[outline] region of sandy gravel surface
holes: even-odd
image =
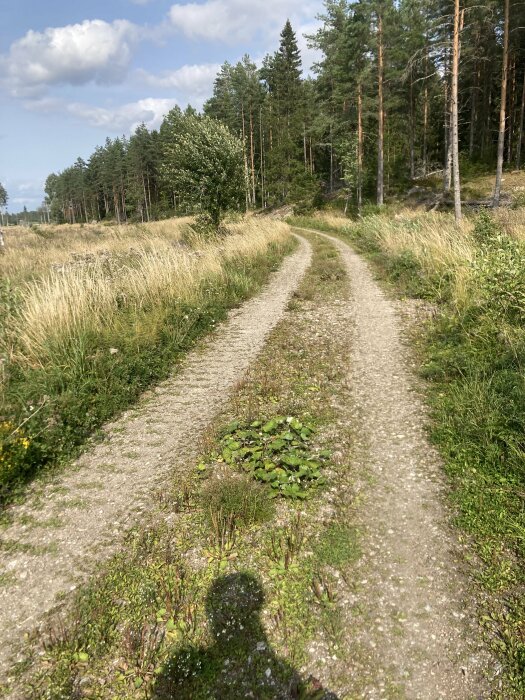
[[[178,375],[160,385],[145,399],[106,428],[107,439],[90,449],[65,473],[59,476],[51,483],[34,485],[25,503],[12,509],[12,524],[0,534],[0,573],[3,581],[0,587],[0,673],[5,674],[11,660],[16,659],[17,647],[25,632],[32,630],[63,595],[73,588],[113,551],[128,528],[140,521],[140,514],[148,508],[152,495],[167,478],[196,457],[199,439],[216,414],[222,409],[236,383],[240,380],[262,347],[268,334],[281,318],[289,299],[310,263],[311,247],[301,238],[298,250],[287,258],[260,294],[230,314],[229,319],[204,346],[191,353]]]
[[[460,544],[450,525],[451,514],[446,505],[445,483],[439,456],[429,443],[426,432],[427,417],[422,399],[417,392],[413,361],[403,341],[401,322],[394,303],[387,298],[374,279],[366,262],[341,240],[326,235],[332,241],[344,259],[350,277],[351,289],[348,312],[354,326],[353,339],[348,358],[354,415],[354,468],[358,482],[358,524],[363,534],[363,555],[357,568],[355,594],[352,601],[354,612],[349,618],[346,632],[348,647],[356,651],[348,661],[349,674],[360,676],[359,695],[350,697],[466,700],[489,697],[487,676],[493,675],[494,663],[482,648],[476,620],[475,602],[470,595]]]

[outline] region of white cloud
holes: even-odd
[[[87,123],[91,126],[110,132],[118,134],[133,132],[139,124],[144,123],[150,129],[158,128],[166,114],[176,105],[180,105],[181,101],[175,98],[158,98],[150,97],[141,99],[137,101],[109,107],[93,105],[82,102],[69,102],[60,98],[46,98],[25,101],[24,106],[31,111],[49,113],[59,112],[68,114]]]
[[[7,207],[8,211],[14,211],[21,210],[25,204],[29,209],[35,208],[41,204],[44,196],[44,182],[40,179],[15,179],[7,177],[3,179],[0,176],[0,180],[4,184],[8,192],[9,198]]]
[[[16,210],[21,210],[25,204],[28,210],[34,210],[38,208],[42,203],[44,198],[43,192],[41,196],[34,196],[14,197],[9,199],[7,209],[9,212],[9,205],[11,205],[11,209],[16,211],[13,213],[17,213]]]
[[[157,75],[149,73],[143,70],[137,71],[138,77],[146,84],[152,87],[164,89],[175,89],[192,96],[206,96],[211,95],[213,84],[216,76],[220,69],[220,64],[214,64],[186,65],[172,71],[166,71]]]
[[[306,73],[310,72],[314,63],[321,61],[323,56],[322,52],[315,48],[309,46],[307,36],[314,36],[321,25],[320,21],[314,21],[301,25],[297,31],[297,40],[302,59],[303,67]]]
[[[62,27],[46,29],[42,32],[28,31],[26,35],[12,44],[8,54],[1,58],[0,67],[4,75],[4,79],[13,95],[22,97],[42,94],[47,86],[60,84],[81,85],[92,81],[101,84],[111,84],[119,82],[125,77],[131,59],[133,46],[138,39],[138,28],[128,20],[116,20],[111,23],[96,19]]]
[[[246,42],[261,32],[265,33],[282,27],[287,18],[312,17],[320,10],[320,3],[313,0],[251,0],[207,0],[202,4],[194,2],[172,5],[169,14],[169,19],[174,27],[190,38],[199,38],[228,42],[226,43]]]
[[[170,98],[147,98],[113,108],[98,107],[82,103],[74,103],[66,105],[65,108],[70,114],[87,122],[92,126],[116,133],[131,133],[143,121],[149,129],[157,128],[166,114],[177,104],[177,100]]]

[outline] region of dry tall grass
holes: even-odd
[[[393,215],[389,210],[383,214],[371,215],[356,223],[350,221],[344,217],[331,213],[321,214],[320,218],[332,228],[349,231],[358,226],[365,230],[367,237],[371,237],[382,251],[390,255],[397,256],[409,251],[426,271],[436,273],[464,266],[473,259],[474,247],[471,235],[473,223],[465,217],[460,226],[456,225],[451,214],[434,212],[424,213],[419,210],[406,208],[398,211]]]
[[[315,217],[330,228],[347,232],[358,231],[366,238],[373,241],[376,246],[391,259],[409,253],[418,263],[427,277],[437,279],[446,274],[452,281],[452,290],[453,298],[457,305],[465,303],[472,292],[469,285],[476,248],[472,235],[475,218],[466,216],[458,226],[452,214],[439,212],[423,212],[419,209],[396,208],[394,214],[390,209],[386,209],[384,214],[367,216],[358,222],[353,222],[339,214],[331,212],[322,212]],[[493,211],[493,215],[507,233],[520,240],[525,241],[525,208],[512,209],[501,208]]]
[[[227,263],[234,260],[246,261],[264,253],[272,243],[282,243],[289,234],[288,226],[280,221],[253,219],[231,226],[232,235],[211,241],[195,238],[192,247],[173,244],[180,236],[180,224],[170,229],[137,240],[126,233],[113,234],[110,255],[91,255],[50,270],[47,274],[26,284],[23,290],[19,312],[10,323],[9,334],[12,339],[10,354],[16,361],[33,366],[44,366],[58,357],[66,357],[86,336],[106,332],[123,310],[134,312],[154,310],[178,303],[187,303],[197,307],[206,290],[206,284],[220,281]],[[59,246],[59,258],[64,260],[66,251]]]
[[[434,273],[457,268],[471,261],[474,255],[474,248],[471,236],[473,224],[465,218],[457,227],[450,214],[436,213],[417,214],[410,210],[402,210],[391,219],[379,215],[366,218],[367,229],[372,232],[381,249],[388,254],[399,255],[408,249],[425,270]]]
[[[100,224],[51,226],[45,225],[29,228],[16,226],[5,229],[5,251],[0,257],[0,276],[14,281],[27,280],[46,273],[54,265],[66,264],[76,256],[93,255],[106,252],[110,254],[123,253],[133,245],[137,245],[154,249],[158,246],[179,240],[185,228],[191,220],[182,218],[144,224],[121,226],[108,226]]]

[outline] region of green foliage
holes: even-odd
[[[477,300],[478,311],[496,324],[495,328],[506,322],[514,326],[521,324],[525,318],[525,271],[523,267],[524,248],[521,243],[507,235],[488,213],[483,212],[479,216],[475,224],[474,235],[480,245],[474,263],[473,286]]]
[[[27,471],[30,467],[31,462],[36,456],[34,448],[31,440],[23,429],[19,428],[9,421],[0,422],[0,485],[6,483],[10,483],[22,472]]]
[[[525,192],[519,192],[515,194],[514,194],[512,202],[512,209],[519,209],[525,207]]]
[[[221,512],[224,517],[233,517],[237,524],[247,527],[270,520],[274,513],[274,506],[269,497],[268,491],[252,479],[245,475],[231,475],[217,478],[211,477],[205,484],[201,492],[201,498],[203,511],[209,519],[211,514]]]
[[[349,526],[347,523],[334,521],[326,529],[321,532],[319,539],[314,548],[314,554],[318,563],[322,565],[326,565],[338,568],[343,568],[361,557],[361,553],[358,541],[358,534],[355,528]]]
[[[473,234],[474,237],[479,244],[489,244],[492,242],[496,242],[501,239],[503,232],[501,228],[492,216],[486,210],[482,210],[478,215],[475,224]]]
[[[0,207],[4,207],[7,205],[8,199],[8,195],[6,190],[4,186],[0,182]]]
[[[244,206],[246,182],[243,164],[243,144],[237,137],[233,136],[225,126],[212,118],[185,114],[173,110],[165,121],[163,130],[164,148],[164,157],[163,170],[165,181],[178,194],[182,201],[194,206],[198,206],[211,225],[217,229],[227,210],[240,210]]]
[[[120,662],[112,665],[109,678],[119,697],[126,697],[160,673],[163,661],[172,645],[180,638],[191,633],[196,624],[196,599],[200,584],[197,576],[189,571],[180,552],[174,554],[167,531],[159,527],[156,531],[150,530],[133,534],[127,541],[127,550],[112,558],[102,573],[85,586],[72,602],[72,611],[65,624],[62,618],[49,620],[43,644],[49,662],[34,680],[30,695],[35,698],[53,698],[57,700],[69,700],[75,693],[81,678],[86,692],[93,688],[87,672],[111,654],[117,652]]]
[[[271,485],[272,495],[296,499],[305,499],[311,487],[324,484],[320,469],[329,457],[329,452],[323,451],[318,454],[313,454],[307,449],[314,430],[310,423],[302,422],[294,417],[277,416],[265,422],[257,420],[247,424],[233,423],[226,427],[221,442],[222,450],[218,458],[228,464],[238,466],[258,480]]]

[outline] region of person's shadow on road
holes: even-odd
[[[257,700],[338,700],[336,695],[325,690],[317,680],[313,678],[303,681],[296,670],[272,651],[261,624],[260,615],[264,600],[263,590],[259,580],[247,573],[235,573],[217,578],[211,586],[206,599],[206,611],[214,641],[208,648],[186,648],[181,650],[166,663],[156,683],[154,695],[155,700],[240,700],[246,698]]]

